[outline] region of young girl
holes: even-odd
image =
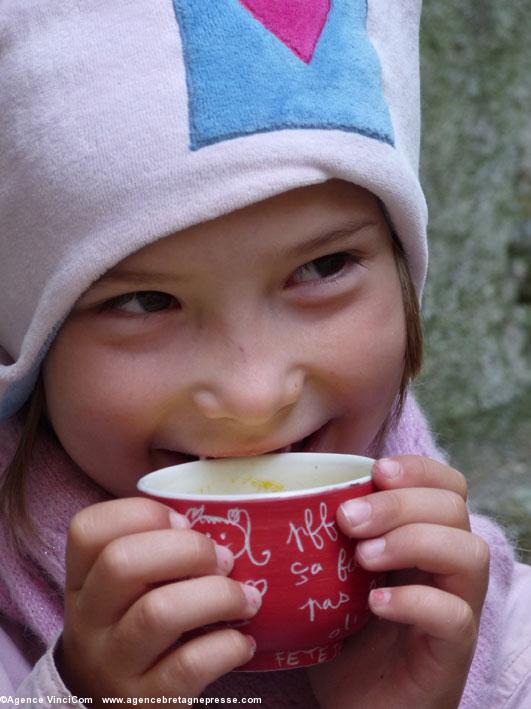
[[[157,702],[262,698],[263,707],[524,707],[531,699],[528,568],[516,564],[501,531],[482,518],[468,517],[464,477],[445,463],[408,388],[421,362],[419,303],[426,271],[425,205],[417,177],[419,3],[354,0],[302,3],[224,0],[207,9],[192,0],[83,3],[42,1],[36,6],[9,2],[2,13],[0,147],[2,238],[0,244],[0,378],[3,538],[0,559],[0,692],[11,702],[103,704],[105,696]],[[136,480],[151,470],[197,458],[258,455],[287,448],[373,455],[377,493],[341,506],[336,521],[344,533],[359,540],[356,559],[366,569],[389,571],[389,586],[372,591],[369,602],[375,618],[346,642],[337,660],[305,670],[257,674],[232,673],[254,653],[254,639],[234,629],[216,630],[183,643],[184,632],[220,621],[248,618],[261,611],[259,593],[231,579],[232,552],[189,528],[185,519],[160,504],[136,497]]]

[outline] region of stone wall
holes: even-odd
[[[426,340],[425,368],[416,390],[447,449],[470,480],[474,499],[481,509],[493,511],[518,534],[524,546],[531,546],[531,257],[531,42],[528,35],[531,22],[531,0],[503,4],[490,0],[451,1],[425,0],[421,38],[424,126],[421,173],[430,209],[430,272],[423,305]],[[517,481],[516,490],[507,492],[508,481]],[[505,475],[499,475],[500,460],[505,464]]]

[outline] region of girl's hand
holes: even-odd
[[[93,697],[97,705],[102,696],[135,697],[196,697],[215,679],[250,660],[254,652],[254,640],[233,629],[219,629],[179,644],[178,640],[184,632],[216,622],[251,618],[257,611],[262,600],[258,591],[226,577],[233,565],[233,554],[225,547],[219,547],[204,535],[189,529],[187,520],[161,504],[147,499],[132,498],[108,501],[86,508],[74,517],[70,526],[67,549],[67,573],[65,595],[65,626],[57,657],[59,670],[67,686],[79,696]]]
[[[488,585],[489,551],[486,543],[471,532],[466,504],[466,484],[461,472],[421,456],[403,456],[376,462],[373,472],[375,484],[381,491],[349,502],[338,511],[337,521],[344,534],[361,540],[356,553],[359,564],[368,570],[388,572],[388,587],[371,591],[369,606],[375,616],[359,633],[348,638],[338,659],[309,670],[310,680],[322,707],[337,709],[389,709],[428,709],[457,707],[466,681],[477,638],[481,611]]]

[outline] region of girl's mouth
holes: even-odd
[[[276,454],[292,452],[313,452],[321,449],[320,445],[326,428],[329,422],[300,440],[291,443],[285,446],[275,449],[253,449],[224,452],[218,455],[212,455],[198,456],[167,449],[158,449],[170,461],[168,465],[177,465],[204,459],[208,460],[221,458],[255,456],[270,454]]]

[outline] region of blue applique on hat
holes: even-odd
[[[237,137],[275,130],[301,128],[332,129],[355,132],[394,145],[394,135],[389,111],[382,92],[380,62],[366,30],[367,0],[220,0],[206,5],[195,0],[173,0],[177,20],[180,27],[187,78],[191,148],[195,150],[211,144]]]

